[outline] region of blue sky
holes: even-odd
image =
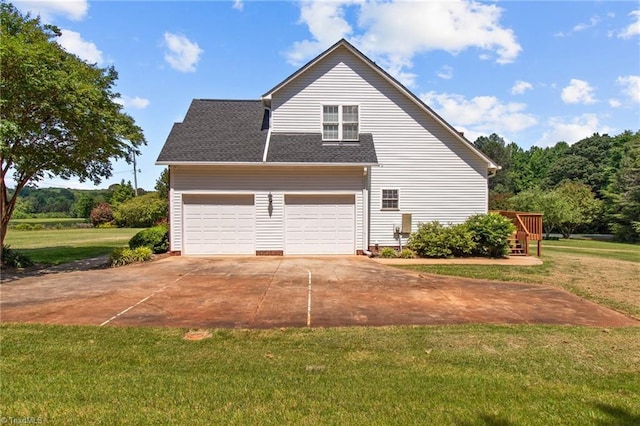
[[[70,52],[102,67],[113,65],[119,73],[118,88],[125,109],[143,129],[148,143],[138,160],[138,185],[150,191],[163,168],[153,165],[174,122],[181,121],[193,98],[256,99],[339,39],[344,37],[403,83],[472,141],[481,135],[496,133],[526,149],[534,145],[545,147],[562,140],[571,144],[596,132],[614,134],[627,130],[640,131],[640,6],[638,2],[581,1],[483,2],[461,1],[255,1],[98,1],[21,1],[13,3],[23,12],[29,11],[64,30],[58,42]],[[134,178],[131,165],[114,162],[114,175],[98,187]],[[89,183],[49,179],[38,184],[43,187],[95,188]]]

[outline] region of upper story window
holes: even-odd
[[[359,140],[359,107],[356,105],[323,105],[323,140]]]

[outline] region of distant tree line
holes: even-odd
[[[137,194],[129,181],[111,185],[107,189],[89,190],[82,190],[58,188],[35,188],[27,185],[18,195],[12,219],[19,219],[49,217],[67,217],[84,218],[96,225],[103,225],[108,224],[127,227],[148,227],[167,218],[168,174],[166,168],[157,180],[154,192],[148,192],[138,187]]]
[[[561,232],[566,238],[573,233],[614,233],[619,240],[631,242],[640,241],[640,132],[626,131],[615,136],[595,134],[570,146],[565,142],[559,142],[554,147],[541,148],[533,146],[526,151],[513,142],[508,144],[498,135],[481,136],[473,144],[503,168],[489,180],[490,197],[489,207],[492,211],[503,209],[544,212],[545,232]]]

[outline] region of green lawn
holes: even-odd
[[[127,246],[129,239],[141,229],[123,228],[95,228],[79,229],[68,228],[64,229],[55,229],[24,231],[9,229],[4,244],[29,256],[34,262],[39,263],[55,265],[77,260],[110,254],[113,248]]]
[[[537,425],[636,424],[640,422],[639,376],[640,372],[640,328],[602,330],[595,328],[527,326],[459,326],[261,330],[212,330],[212,338],[199,341],[184,341],[182,329],[3,325],[1,336],[2,417],[41,417],[46,424],[378,424]]]
[[[552,253],[562,252],[566,253],[583,254],[587,254],[591,256],[614,259],[631,261],[640,263],[640,245],[636,244],[628,244],[602,241],[586,240],[563,239],[556,241],[543,241],[543,252]]]
[[[533,283],[559,287],[581,296],[638,318],[640,318],[640,287],[637,283],[640,275],[640,245],[624,244],[601,241],[569,240],[543,241],[543,265],[533,266],[469,265],[404,265],[399,267],[426,273],[494,280]]]

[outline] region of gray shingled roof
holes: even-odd
[[[331,163],[377,163],[377,159],[372,134],[360,134],[359,141],[355,141],[331,143],[323,142],[321,134],[303,133],[272,133],[266,162]]]
[[[268,117],[265,123],[265,110],[260,100],[241,101],[231,100],[204,100],[196,99],[192,102],[183,122],[174,124],[172,129],[158,158],[158,162],[262,162],[268,127]]]
[[[175,123],[160,153],[157,161],[163,163],[186,162],[197,162],[262,163],[269,124],[268,112],[259,100],[205,100],[197,99],[192,102],[182,123]],[[289,163],[377,163],[372,134],[360,134],[360,141],[329,144],[323,143],[321,134],[299,133],[272,133],[266,162]]]

